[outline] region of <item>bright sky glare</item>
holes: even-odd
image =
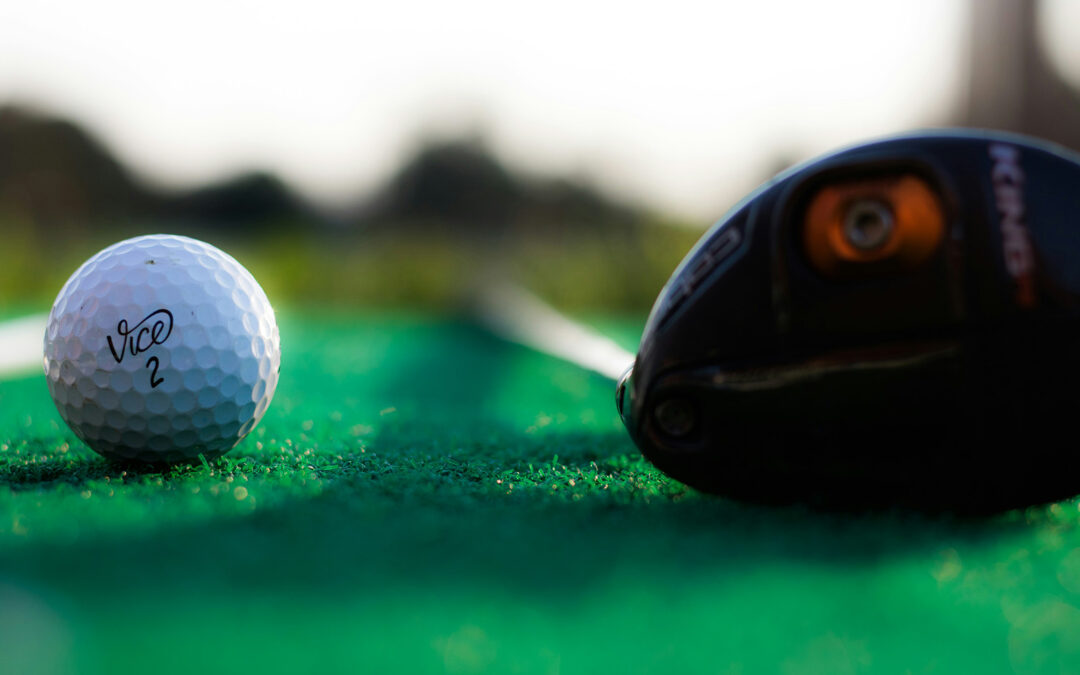
[[[1045,47],[1052,61],[1060,70],[1062,75],[1075,87],[1080,88],[1080,3],[1073,0],[1043,0],[1044,4],[1039,16],[1039,30],[1046,42]]]
[[[313,197],[340,202],[374,188],[422,136],[480,131],[505,158],[532,171],[585,175],[616,192],[696,218],[713,219],[783,158],[800,158],[870,136],[943,122],[963,92],[967,0],[906,0],[886,3],[851,0],[628,3],[624,1],[558,0],[524,3],[489,0],[362,2],[308,0],[302,3],[207,0],[157,4],[137,0],[37,1],[0,4],[0,101],[23,101],[86,123],[129,163],[158,183],[183,187],[253,166],[270,168]]]

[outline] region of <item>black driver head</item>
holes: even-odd
[[[741,499],[847,508],[899,506],[962,511],[992,511],[1048,501],[1080,493],[1080,449],[1073,435],[1080,405],[1080,158],[1055,147],[1018,136],[985,132],[937,132],[888,139],[846,149],[787,171],[751,194],[705,235],[673,274],[653,307],[632,372],[619,384],[618,407],[634,441],[658,468],[692,487]]]

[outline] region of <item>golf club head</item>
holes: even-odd
[[[619,384],[616,402],[630,434],[647,458],[667,474],[697,489],[751,501],[778,503],[801,502],[828,508],[901,507],[986,513],[1080,494],[1080,460],[1074,422],[1080,412],[1080,159],[1062,149],[1019,136],[987,132],[944,131],[892,138],[848,148],[791,169],[759,188],[720,220],[682,261],[653,306],[634,366]]]

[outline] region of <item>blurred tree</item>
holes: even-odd
[[[387,227],[416,229],[447,228],[457,233],[475,236],[496,236],[519,230],[559,233],[632,225],[643,219],[640,210],[615,202],[587,184],[563,178],[545,179],[527,177],[505,166],[481,142],[467,139],[431,143],[421,148],[360,211],[360,221],[376,230]]]
[[[426,145],[394,175],[372,202],[364,209],[367,218],[380,223],[388,222],[417,225],[447,224],[458,230],[489,231],[504,228],[515,216],[521,205],[522,189],[518,181],[479,143],[472,141],[453,141]]]
[[[248,233],[270,229],[299,231],[313,224],[326,225],[330,219],[295,194],[283,181],[270,173],[255,171],[187,191],[168,191],[144,185],[92,136],[77,125],[14,106],[0,107],[0,221],[28,224],[43,236],[62,230],[67,236],[105,227],[120,235],[152,226],[197,234],[210,230]],[[613,200],[581,179],[529,177],[504,165],[483,143],[472,138],[426,144],[411,156],[355,218],[368,231],[439,231],[480,240],[514,238],[526,233],[560,237],[600,231],[620,235],[648,218],[641,209]],[[333,228],[340,235],[348,234],[344,228]]]
[[[285,228],[319,220],[319,216],[290,190],[286,184],[274,175],[263,172],[250,172],[218,183],[163,198],[158,214],[163,219],[177,219],[189,222],[239,229],[274,227]]]
[[[0,213],[46,227],[80,228],[100,219],[123,219],[154,209],[155,198],[134,180],[128,172],[97,140],[72,123],[42,116],[21,107],[0,107]]]
[[[232,230],[271,226],[294,226],[320,220],[318,214],[295,195],[279,178],[264,172],[252,172],[208,186],[181,192],[168,192],[151,188],[138,181],[104,146],[83,129],[68,121],[51,118],[19,106],[0,107],[0,218],[31,224],[36,230],[47,232],[63,229],[68,235],[101,226],[124,229],[126,223],[143,228],[150,223],[182,223],[182,229],[228,228]]]
[[[542,228],[546,222],[549,229],[559,230],[602,229],[638,224],[644,219],[643,213],[636,207],[612,200],[598,190],[585,183],[561,178],[554,178],[530,183],[528,193],[530,201],[522,216],[522,222],[533,229]]]

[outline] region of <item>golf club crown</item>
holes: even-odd
[[[1072,420],[1080,409],[1080,159],[1062,149],[1016,135],[976,131],[942,131],[896,137],[845,149],[782,173],[740,202],[703,237],[674,273],[653,306],[634,366],[617,387],[618,408],[634,441],[659,469],[695,488],[753,501],[810,503],[828,507],[898,506],[988,512],[1080,493],[1080,455],[1075,447]]]

